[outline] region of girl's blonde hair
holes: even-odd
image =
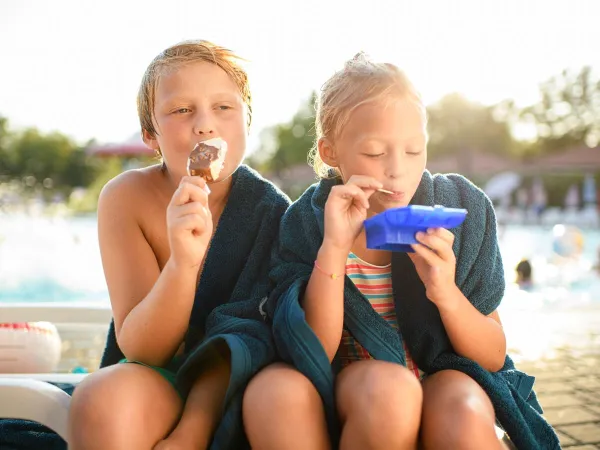
[[[364,52],[360,52],[352,59],[346,62],[343,68],[335,73],[323,86],[315,104],[316,114],[315,124],[316,132],[315,142],[309,154],[309,161],[318,177],[325,178],[331,174],[332,168],[323,162],[319,154],[318,145],[319,140],[325,138],[335,141],[340,135],[354,110],[360,106],[369,102],[394,100],[400,98],[408,98],[414,101],[420,107],[426,119],[425,107],[417,90],[404,72],[391,63],[374,62]]]
[[[248,76],[241,64],[244,60],[230,50],[205,40],[189,40],[177,44],[168,48],[155,57],[146,70],[142,79],[137,98],[137,109],[141,127],[155,137],[157,133],[153,123],[156,89],[161,76],[171,70],[177,69],[183,65],[196,62],[207,62],[216,65],[226,72],[239,89],[242,99],[247,106],[248,115],[246,123],[250,126],[252,116],[251,95]]]

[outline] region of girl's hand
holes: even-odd
[[[324,242],[344,252],[348,253],[361,230],[369,208],[369,197],[377,190],[384,186],[374,178],[356,175],[351,177],[345,185],[339,185],[332,188],[325,206],[324,229]]]
[[[208,206],[208,194],[206,190],[206,182],[203,178],[196,176],[187,176],[182,178],[178,188],[173,195],[167,209],[167,230],[171,254],[171,258],[177,267],[185,268],[198,269],[204,258],[213,230],[212,216]]]
[[[408,253],[426,289],[426,296],[439,307],[451,307],[450,302],[457,298],[455,294],[457,288],[455,281],[456,259],[453,250],[454,235],[445,228],[431,228],[424,232],[417,232],[418,244],[411,244],[416,253]]]

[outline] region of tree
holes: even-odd
[[[6,134],[6,122],[0,122],[0,166],[4,180],[21,180],[25,191],[41,191],[48,195],[59,192],[66,196],[77,186],[87,187],[94,179],[101,167],[101,163],[91,161],[82,147],[78,147],[70,138],[57,132],[43,134],[34,128],[29,128],[17,133],[9,133],[6,139],[2,139],[4,125],[4,134]]]
[[[517,150],[509,125],[496,110],[496,106],[485,106],[471,102],[459,94],[448,94],[427,109],[429,138],[428,151],[431,158],[449,155],[462,155],[476,152],[491,153],[508,156],[514,154]]]
[[[538,139],[537,148],[538,152],[557,151],[577,145],[597,146],[600,141],[600,77],[587,65],[576,72],[565,70],[559,75],[555,76],[540,84],[540,101],[522,110],[521,115],[522,120],[535,126],[537,130]]]
[[[0,183],[3,178],[9,178],[12,171],[12,163],[8,149],[9,140],[10,134],[8,128],[8,120],[0,116]]]
[[[271,171],[276,174],[289,167],[299,164],[307,164],[308,153],[314,142],[314,133],[315,113],[314,108],[316,93],[313,93],[307,101],[303,103],[290,122],[276,125],[264,131],[261,137],[261,145],[251,160],[254,164],[264,170]]]

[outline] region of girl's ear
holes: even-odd
[[[334,168],[338,168],[337,156],[335,148],[332,142],[324,137],[319,139],[318,144],[318,150],[321,160],[330,167]]]

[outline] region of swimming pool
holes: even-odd
[[[96,217],[92,215],[83,217],[33,217],[22,215],[0,215],[0,302],[77,302],[109,304],[108,295],[103,273],[97,239]],[[584,240],[584,251],[577,263],[552,261],[552,227],[508,226],[501,231],[500,241],[508,284],[514,280],[514,268],[522,257],[530,258],[533,264],[535,287],[529,292],[523,292],[509,285],[506,298],[507,306],[514,302],[534,302],[546,305],[570,305],[574,303],[600,301],[600,277],[591,269],[597,258],[597,250],[600,246],[600,230],[583,230]]]

